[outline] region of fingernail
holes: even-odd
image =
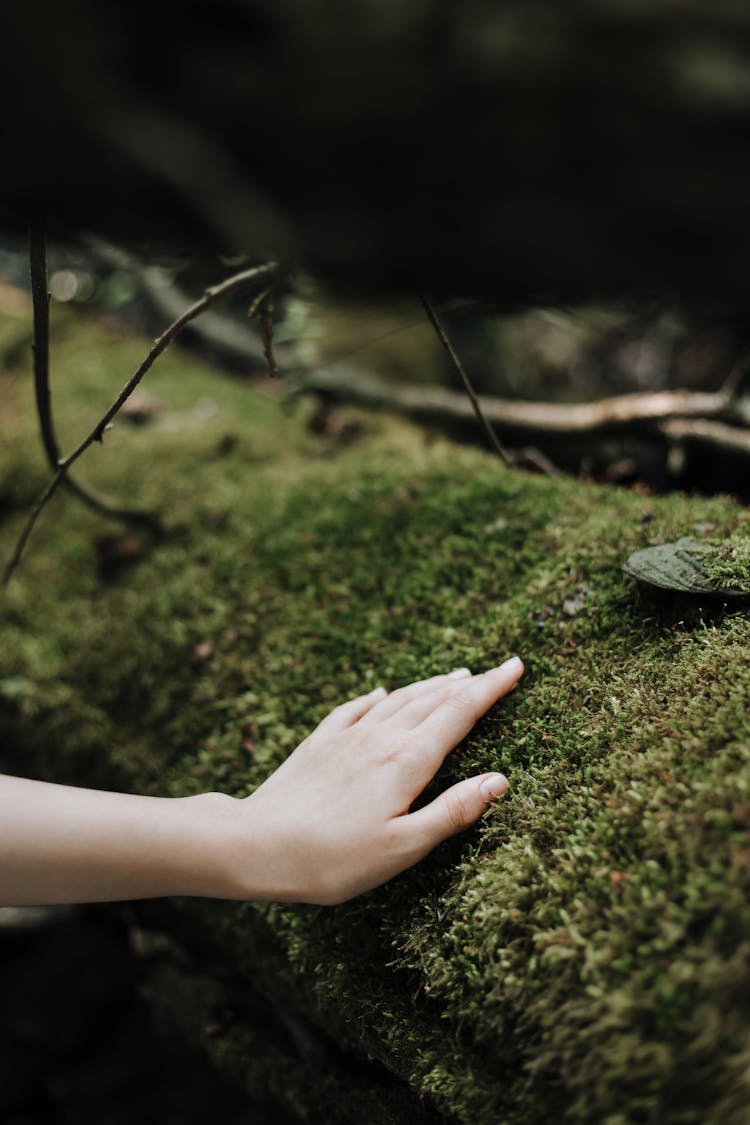
[[[491,801],[505,792],[508,786],[508,780],[503,774],[492,774],[483,781],[480,786],[480,792],[486,801]]]
[[[388,694],[386,688],[382,686],[379,686],[371,691],[370,695],[380,695],[384,696]]]
[[[450,678],[456,679],[461,678],[472,675],[471,670],[465,667],[461,667],[453,670],[448,674]]]
[[[514,675],[520,675],[524,669],[523,662],[517,657],[512,657],[499,666],[499,670]]]

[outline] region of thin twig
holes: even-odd
[[[33,222],[29,231],[29,260],[33,313],[33,363],[36,404],[43,446],[51,469],[56,473],[61,459],[52,412],[49,376],[49,298],[47,272],[46,235],[43,222]],[[156,527],[159,521],[153,514],[116,506],[95,495],[68,475],[63,481],[65,488],[99,514],[135,524]]]
[[[732,367],[726,379],[722,385],[719,393],[725,397],[727,405],[731,405],[734,400],[740,395],[750,363],[750,357],[744,350],[742,354]]]
[[[133,253],[91,234],[85,234],[78,237],[96,260],[109,268],[128,271],[137,282],[142,295],[155,315],[164,323],[168,323],[180,315],[192,299],[181,289],[167,268],[147,264]],[[262,342],[258,333],[234,315],[221,312],[217,306],[206,311],[188,326],[188,331],[226,361],[232,370],[246,372],[248,367],[253,369],[264,361]],[[283,346],[276,346],[277,359],[287,359]]]
[[[29,262],[33,315],[33,340],[32,347],[35,393],[42,440],[50,467],[55,471],[60,458],[52,420],[49,381],[49,301],[45,230],[42,223],[33,223],[29,229]]]
[[[441,343],[445,349],[462,380],[477,418],[486,431],[495,450],[503,462],[507,465],[511,464],[511,459],[501,444],[493,428],[483,413],[477,396],[465,370],[446,333],[431,303],[424,294],[420,294],[420,300],[431,323]]]
[[[562,477],[563,473],[545,452],[533,446],[526,446],[509,452],[514,465],[522,465],[535,468],[538,472],[551,477]]]
[[[63,470],[59,469],[33,508],[16,543],[14,550],[3,571],[2,585],[6,586],[10,580],[21,559],[27,542],[42,510],[60,483],[63,475]]]
[[[273,301],[270,289],[269,293],[262,304],[260,314],[264,353],[268,366],[269,373],[272,378],[278,378],[278,369],[275,358],[273,342]]]
[[[274,287],[272,283],[257,295],[251,303],[248,312],[248,317],[252,319],[258,316],[261,322],[261,326],[264,356],[268,367],[269,375],[273,378],[278,378],[279,373],[276,361],[273,342],[273,313],[274,309],[273,298]]]
[[[29,516],[13,553],[3,572],[2,584],[7,585],[22,556],[25,545],[41,512],[66,476],[69,469],[95,441],[103,442],[103,436],[111,421],[136,388],[149,369],[183,327],[218,300],[247,285],[273,276],[277,268],[276,263],[272,262],[259,267],[239,272],[217,285],[206,289],[204,295],[175,320],[155,342],[142,362],[97,424],[70,455],[60,461],[58,471],[45,490]]]
[[[248,319],[253,319],[257,314],[262,304],[271,291],[271,287],[269,286],[260,291],[253,299],[248,309]]]

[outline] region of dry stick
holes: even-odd
[[[33,312],[33,365],[36,403],[43,445],[51,468],[56,472],[61,460],[52,413],[49,378],[49,299],[47,273],[46,236],[43,223],[32,223],[29,232],[29,259]],[[96,496],[68,475],[63,482],[66,488],[99,514],[119,519],[126,522],[158,528],[158,521],[155,516],[149,513],[117,507]]]
[[[746,456],[750,455],[750,430],[718,421],[702,418],[691,419],[681,418],[663,420],[659,427],[660,432],[672,443],[682,444],[686,441],[693,441],[722,451]]]
[[[725,397],[728,406],[740,395],[746,377],[748,373],[748,367],[750,363],[750,357],[747,352],[743,352],[731,369],[726,379],[722,385],[719,393]]]
[[[448,337],[431,303],[424,294],[420,294],[420,300],[431,323],[441,343],[445,349],[462,380],[478,420],[487,433],[495,450],[506,466],[511,464],[511,458],[501,444],[493,428],[484,415],[473,387],[463,366]]]
[[[691,442],[707,445],[722,452],[747,456],[750,452],[750,430],[707,418],[668,418],[660,423],[659,430],[666,438],[669,444],[667,466],[675,476],[682,472],[685,454],[685,442]],[[717,393],[721,404],[719,413],[728,413],[738,403],[748,371],[750,358],[745,350],[735,362]]]
[[[262,304],[271,292],[271,287],[269,286],[260,291],[253,299],[248,310],[248,319],[253,319],[257,314]]]
[[[172,322],[191,301],[165,270],[147,266],[132,253],[90,234],[81,234],[79,238],[96,259],[109,268],[128,271],[135,279],[154,312],[166,323]],[[243,366],[257,364],[263,360],[262,344],[255,333],[235,317],[225,315],[217,310],[208,310],[190,326],[209,347],[228,357],[233,365],[239,360]]]
[[[263,354],[266,361],[270,377],[278,379],[279,373],[276,361],[273,343],[273,288],[273,283],[260,292],[251,302],[248,312],[249,319],[259,316],[261,323]]]
[[[278,378],[278,368],[276,362],[273,345],[273,301],[270,293],[262,303],[260,315],[261,321],[264,353],[268,366],[269,373],[272,378]]]
[[[583,433],[590,435],[613,430],[623,430],[646,425],[656,427],[661,421],[679,417],[702,418],[720,418],[741,425],[750,424],[750,397],[736,397],[730,400],[723,391],[701,392],[676,390],[628,393],[584,403],[552,403],[483,396],[483,414],[496,424],[520,435],[536,434],[566,437]],[[370,407],[401,410],[415,418],[429,417],[455,421],[471,419],[474,413],[465,393],[432,386],[401,384],[395,386],[367,372],[350,370],[336,371],[332,365],[305,373],[302,388],[338,396],[343,399]]]
[[[10,559],[3,572],[2,584],[7,585],[20,560],[29,537],[39,516],[49,500],[65,477],[68,470],[94,441],[102,441],[105,430],[155,361],[183,327],[216,301],[244,286],[260,280],[265,280],[274,274],[277,268],[276,262],[270,263],[235,274],[221,283],[206,290],[204,295],[175,320],[155,342],[145,358],[95,427],[69,456],[60,462],[56,475],[50,482],[29,516]]]

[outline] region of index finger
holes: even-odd
[[[413,735],[433,740],[436,750],[444,757],[472,728],[479,719],[497,700],[511,691],[524,671],[523,662],[517,657],[513,657],[500,666],[467,680],[460,688],[443,701],[412,731]]]

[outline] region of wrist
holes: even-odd
[[[215,846],[214,859],[210,864],[213,889],[196,892],[212,896],[245,901],[324,902],[324,891],[309,874],[309,839],[293,829],[288,818],[279,817],[273,801],[269,801],[265,790],[258,790],[248,797],[239,799],[216,793],[203,794],[204,810],[212,816],[215,826]]]
[[[183,801],[186,827],[193,840],[198,836],[201,841],[197,863],[188,875],[189,887],[183,893],[193,896],[234,899],[250,899],[247,857],[249,851],[246,828],[242,824],[242,800],[220,792],[207,792],[178,800]]]

